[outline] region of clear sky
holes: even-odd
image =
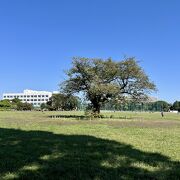
[[[180,100],[180,12],[180,0],[0,0],[0,93],[1,97],[3,92],[20,92],[27,88],[38,90],[47,90],[52,91],[58,89],[58,83],[65,79],[64,71],[70,67],[72,56],[99,57],[106,58],[111,57],[114,59],[119,60],[125,56],[134,56],[141,61],[140,65],[144,68],[147,73],[157,86],[159,91],[153,96],[172,102],[176,100]]]

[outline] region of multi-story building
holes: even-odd
[[[15,98],[21,99],[20,100],[24,103],[29,103],[33,105],[33,106],[37,106],[37,107],[41,105],[42,103],[46,103],[52,95],[52,92],[44,91],[39,91],[29,90],[27,89],[22,92],[24,93],[4,93],[3,95],[3,99],[6,99],[11,100]]]

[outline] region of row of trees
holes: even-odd
[[[152,111],[157,112],[162,111],[167,112],[171,110],[175,110],[180,111],[180,102],[176,101],[175,103],[171,104],[165,101],[147,102],[136,102],[128,100],[127,100],[122,103],[118,101],[114,100],[111,100],[107,102],[102,104],[101,109],[102,110],[122,111]],[[81,101],[81,100],[79,97],[75,96],[68,96],[64,94],[54,94],[50,100],[50,101],[45,104],[43,104],[41,105],[41,109],[47,109],[52,111],[55,110],[55,111],[60,110],[85,110],[89,108],[89,104],[86,102]]]
[[[75,110],[79,109],[81,103],[79,98],[75,96],[69,95],[68,96],[64,94],[53,94],[53,95],[47,103],[41,104],[41,109],[46,109],[51,111],[60,110]],[[0,103],[0,110],[14,110],[23,111],[35,109],[39,109],[38,108],[34,108],[32,104],[26,103],[21,102],[18,98],[17,98],[10,101],[11,100],[1,100]]]
[[[167,112],[170,110],[175,110],[180,112],[180,101],[177,101],[172,104],[170,104],[164,101],[148,102],[142,102],[140,103],[132,101],[128,101],[128,100],[123,103],[121,103],[118,101],[111,100],[107,102],[102,104],[101,109],[103,110],[124,111],[162,111]],[[50,99],[50,101],[45,104],[41,104],[41,109],[46,109],[51,111],[64,110],[84,110],[88,107],[88,103],[83,103],[79,97],[75,96],[68,96],[64,94],[54,94]],[[32,105],[27,103],[23,103],[18,99],[13,99],[12,101],[6,100],[4,100],[0,101],[0,110],[13,110],[11,109],[18,110],[32,110],[33,106]]]
[[[32,110],[33,108],[33,106],[31,104],[27,103],[23,103],[18,99],[13,99],[12,101],[8,100],[1,100],[0,103],[0,110],[19,110],[17,111],[26,110]]]
[[[141,103],[131,101],[127,101],[123,103],[121,103],[114,101],[110,101],[102,105],[102,109],[107,110],[112,110],[129,111],[162,111],[166,112],[169,111],[172,105],[164,101],[148,102],[139,102]]]

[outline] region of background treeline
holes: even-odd
[[[102,110],[121,111],[155,111],[153,112],[159,111],[157,112],[162,111],[167,112],[171,110],[175,110],[180,112],[180,101],[177,101],[172,104],[169,103],[165,101],[147,102],[141,103],[130,101],[128,101],[128,100],[123,103],[121,103],[115,100],[109,100],[111,101],[102,104],[101,109]],[[84,101],[82,101],[79,97],[70,95],[69,96],[62,94],[54,94],[48,103],[41,105],[41,109],[54,110],[85,110],[87,107],[88,105],[89,104]]]
[[[85,110],[87,107],[88,103],[85,102],[87,101],[82,101],[79,97],[71,95],[59,94],[53,94],[53,95],[47,103],[41,104],[41,107],[37,108],[33,107],[32,105],[27,103],[23,103],[18,99],[13,99],[12,101],[8,100],[1,100],[0,103],[0,110],[16,110],[20,111],[31,110],[35,109],[36,110],[41,110],[58,111],[62,110],[66,111],[75,110]],[[171,110],[174,110],[180,112],[180,101],[176,101],[172,104],[169,104],[169,103],[165,101],[147,102],[141,103],[130,101],[126,101],[123,103],[121,103],[115,100],[109,100],[111,101],[102,104],[101,110],[122,111],[162,111],[167,112]]]
[[[18,99],[17,98],[10,101],[11,100],[1,100],[0,103],[0,110],[14,110],[21,111],[38,110],[47,110],[51,111],[64,110],[79,110],[81,106],[81,102],[79,98],[75,96],[62,94],[54,94],[47,103],[45,103],[41,104],[41,107],[33,107],[33,105],[28,103],[24,103],[22,102]]]
[[[32,110],[33,108],[33,106],[31,104],[27,103],[23,103],[18,99],[13,99],[12,101],[8,100],[1,100],[0,103],[0,110],[14,110],[23,111]]]
[[[141,103],[129,101],[123,102],[125,103],[121,103],[114,101],[110,101],[108,102],[103,104],[102,106],[102,110],[106,110],[121,111],[162,111],[167,112],[171,110],[175,110],[180,112],[180,101],[177,101],[172,104],[169,104],[169,103],[165,101],[147,102]]]

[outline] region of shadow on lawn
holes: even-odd
[[[167,157],[161,154],[144,152],[134,148],[130,145],[114,141],[97,138],[92,136],[80,135],[70,135],[54,134],[50,132],[36,131],[26,131],[10,129],[4,129],[0,128],[0,179],[6,178],[19,179],[95,179],[161,179],[180,179],[180,163],[178,162],[172,161]],[[148,169],[144,168],[144,164]],[[149,170],[153,168],[155,170]]]
[[[79,115],[60,115],[56,114],[58,115],[49,115],[48,118],[65,118],[70,119],[68,118],[79,120],[89,120],[93,118],[91,116]],[[103,116],[103,115],[99,117],[95,117],[92,119],[133,119],[132,117],[120,116],[117,117],[112,115],[108,116]]]
[[[77,120],[81,120],[86,119],[88,118],[84,115],[51,115],[47,117],[52,118],[69,118],[67,119],[71,118],[75,118]]]

